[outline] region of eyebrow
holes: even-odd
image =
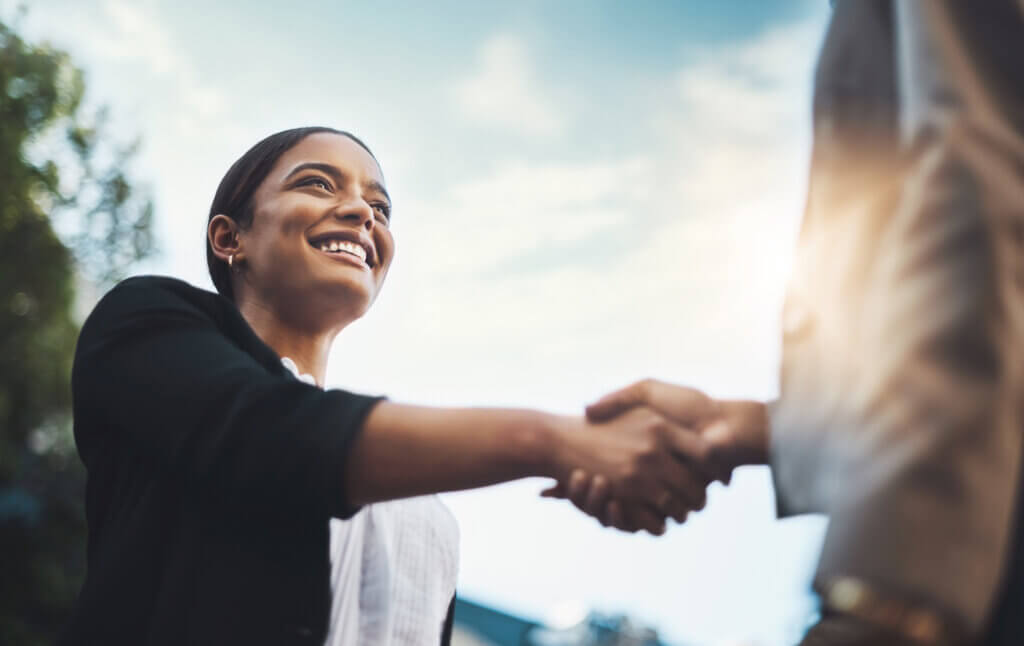
[[[306,170],[317,170],[329,176],[338,184],[343,184],[345,179],[344,174],[336,167],[330,164],[315,162],[308,162],[300,164],[290,171],[283,181],[288,181],[296,175]],[[371,179],[364,182],[364,187],[372,191],[377,191],[384,195],[390,205],[392,201],[388,192],[380,182]]]

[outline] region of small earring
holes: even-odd
[[[229,254],[228,262],[229,270],[233,268],[233,264],[234,254],[230,255]]]

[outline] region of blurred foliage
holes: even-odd
[[[145,192],[136,189],[126,172],[138,143],[123,145],[109,131],[107,111],[84,109],[85,79],[66,54],[45,44],[28,43],[17,32],[18,19],[6,24],[0,16],[0,568],[0,644],[51,644],[74,604],[85,568],[84,471],[74,451],[70,428],[70,371],[77,330],[74,312],[77,285],[87,285],[94,291],[112,284],[134,262],[151,253],[152,204]]]

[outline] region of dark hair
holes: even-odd
[[[315,126],[284,130],[268,136],[250,148],[231,166],[219,184],[209,211],[208,224],[216,214],[223,214],[235,221],[242,230],[252,225],[253,215],[252,198],[257,189],[282,155],[310,135],[320,133],[330,133],[347,137],[360,146],[376,159],[366,144],[353,134],[332,128]],[[206,254],[209,273],[218,292],[230,300],[235,301],[230,276],[230,270],[226,263],[214,255],[208,236],[206,240]]]

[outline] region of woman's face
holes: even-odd
[[[262,303],[275,309],[277,315],[298,325],[325,326],[344,325],[363,315],[378,295],[394,254],[394,242],[389,227],[391,205],[378,164],[366,150],[347,137],[328,132],[310,135],[282,155],[254,194],[252,225],[238,235],[245,264],[241,283]]]

